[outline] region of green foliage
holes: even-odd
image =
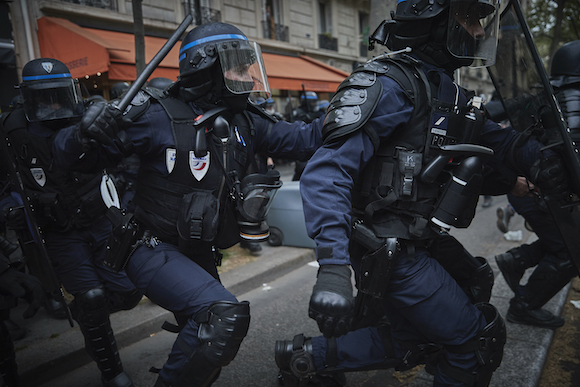
[[[542,58],[549,58],[562,45],[567,42],[580,39],[580,0],[529,0],[525,8],[526,18],[539,52]]]

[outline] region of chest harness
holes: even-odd
[[[474,215],[481,181],[481,155],[494,154],[490,149],[477,145],[485,117],[475,97],[475,104],[467,104],[465,93],[445,74],[437,70],[425,70],[419,62],[406,54],[393,58],[371,61],[359,67],[339,87],[330,105],[329,112],[324,124],[323,133],[325,143],[331,143],[361,129],[368,134],[375,148],[375,155],[362,172],[353,190],[353,219],[372,226],[375,234],[382,238],[400,238],[406,240],[426,240],[437,236],[441,229],[447,230],[451,227],[467,227]],[[379,76],[386,76],[397,82],[414,106],[412,115],[404,130],[399,130],[384,140],[380,139],[369,120],[379,102],[382,92],[382,83],[378,80]]]

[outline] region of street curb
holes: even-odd
[[[21,387],[34,387],[87,364],[93,361],[84,348],[84,340],[77,323],[74,328],[59,326],[61,332],[26,344],[25,347],[17,350],[17,361],[20,375]],[[220,275],[223,285],[233,294],[238,296],[272,281],[309,262],[315,260],[315,255],[313,249],[298,248],[282,246],[278,247],[264,246],[262,252],[254,261],[228,271]],[[118,312],[111,315],[111,322],[119,350],[160,331],[164,321],[174,321],[173,314],[144,298],[138,306],[131,310]],[[67,321],[49,320],[51,324],[62,324],[69,326]],[[33,332],[36,327],[32,326]]]

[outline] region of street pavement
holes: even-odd
[[[27,330],[27,337],[14,343],[23,387],[57,387],[98,386],[99,373],[96,367],[84,350],[83,339],[77,324],[72,329],[66,320],[54,320],[42,308],[33,319],[25,320],[21,317],[26,306],[23,301],[12,313],[12,319]],[[144,298],[134,310],[115,313],[110,318],[125,367],[134,379],[136,386],[152,386],[156,378],[155,374],[147,372],[149,365],[161,367],[167,357],[175,335],[160,329],[163,321],[174,321],[171,314]],[[479,208],[470,228],[451,232],[472,254],[486,257],[493,268],[496,278],[491,301],[505,318],[512,293],[501,275],[493,257],[523,242],[530,243],[535,239],[535,235],[525,230],[522,217],[515,215],[510,224],[510,230],[522,230],[523,241],[507,241],[496,227],[496,208],[507,203],[504,197],[496,197],[490,208]],[[537,386],[553,335],[553,330],[514,324],[506,322],[508,339],[505,348],[503,362],[492,378],[491,386],[533,387]],[[304,267],[316,259],[312,249],[289,246],[272,247],[264,243],[262,253],[255,261],[226,272],[221,276],[223,284],[238,298],[273,281],[287,277],[291,272]],[[547,309],[559,316],[568,291],[567,286],[546,305]],[[413,387],[431,386],[432,376],[422,371],[413,377],[409,385]],[[286,167],[282,179],[287,181],[289,172]],[[262,386],[270,385],[277,375],[273,374],[271,379]],[[315,271],[310,270],[309,275],[315,276]],[[247,387],[237,382],[236,387]],[[218,383],[221,387],[229,384]],[[272,362],[271,358],[262,361]],[[247,352],[251,349],[243,348]],[[261,385],[258,380],[256,386]]]

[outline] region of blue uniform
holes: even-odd
[[[37,212],[40,217],[37,222],[41,223],[44,233],[46,249],[59,279],[68,293],[75,295],[88,290],[100,287],[112,292],[131,293],[136,289],[124,272],[116,273],[103,265],[107,240],[111,231],[111,225],[104,215],[104,204],[101,203],[103,211],[92,220],[92,215],[83,216],[84,206],[77,193],[74,189],[77,177],[63,172],[53,166],[53,157],[50,153],[50,143],[55,131],[40,123],[28,123],[27,132],[32,142],[27,144],[29,148],[22,157],[21,174],[27,190],[38,192],[57,193],[60,201],[67,206],[66,221],[61,218],[53,221],[41,218],[48,211],[43,207],[36,207]],[[18,195],[5,196],[0,202],[0,208],[15,207],[21,204]],[[44,172],[43,180],[36,181],[34,176],[43,176],[31,174],[32,168]],[[81,224],[73,222],[70,226],[69,220],[77,215],[82,218]],[[90,180],[95,179],[100,180],[101,173],[97,173],[89,177]],[[99,197],[98,186],[92,182],[92,188]],[[16,150],[21,149],[17,138],[13,144]],[[27,165],[28,158],[34,159],[33,164]],[[18,115],[23,111],[18,110],[11,114]],[[7,125],[11,122],[9,117]],[[13,129],[7,126],[7,130]]]
[[[187,352],[194,352],[200,345],[198,334],[199,323],[194,320],[195,315],[217,301],[237,302],[236,298],[220,284],[215,263],[215,254],[212,242],[198,242],[195,251],[189,256],[184,255],[172,239],[178,235],[168,235],[169,241],[161,239],[161,243],[153,248],[141,246],[132,255],[125,270],[138,289],[154,302],[175,314],[181,330],[168,360],[160,372],[160,377],[168,382],[174,380],[188,360]],[[283,158],[300,159],[308,158],[321,143],[321,120],[308,125],[301,122],[290,123],[282,122],[274,123],[256,114],[248,114],[255,131],[250,139],[236,133],[237,147],[251,147],[251,154],[261,154]],[[126,131],[134,152],[140,157],[139,176],[155,175],[168,176],[173,167],[167,156],[167,149],[177,149],[170,119],[159,103],[153,103]],[[90,170],[115,165],[125,156],[117,146],[103,146],[83,154],[81,148],[74,138],[74,128],[69,128],[58,135],[54,142],[59,156],[58,162],[67,168]],[[207,140],[211,157],[217,154],[211,140]],[[201,109],[191,103],[192,110],[197,114],[204,114]],[[217,163],[216,158],[210,158],[210,163]],[[190,138],[195,138],[193,129]]]
[[[402,357],[407,349],[417,344],[431,342],[446,346],[457,346],[474,339],[486,324],[483,314],[473,306],[454,280],[429,254],[425,248],[417,247],[413,255],[407,255],[405,249],[398,255],[383,303],[392,326],[391,331],[397,356]],[[351,265],[356,273],[361,263],[349,254],[349,242],[351,226],[352,194],[357,179],[361,178],[361,172],[374,156],[374,149],[370,137],[360,129],[339,143],[328,144],[320,148],[310,160],[302,178],[301,190],[308,233],[316,242],[318,251],[324,249],[324,258],[318,260],[320,264]],[[381,76],[383,91],[377,106],[369,121],[382,144],[395,134],[405,130],[415,107],[397,83],[389,77]],[[385,358],[385,351],[375,328],[366,328],[337,338],[338,360],[337,369],[347,369],[380,363]],[[511,130],[505,130],[488,120],[481,131],[480,144],[494,149],[495,154],[489,163],[502,164],[517,134]],[[478,363],[474,352],[463,354],[447,352],[445,356],[450,365],[468,371],[476,370]],[[518,154],[519,167],[529,167],[535,162],[540,143],[530,142]],[[326,361],[326,341],[323,337],[312,338],[313,351],[317,368],[321,370]],[[435,380],[435,385],[464,385],[439,371]],[[431,72],[437,72],[443,81],[450,84],[451,80],[442,70],[431,68]],[[465,104],[467,98],[461,93],[459,102]]]

